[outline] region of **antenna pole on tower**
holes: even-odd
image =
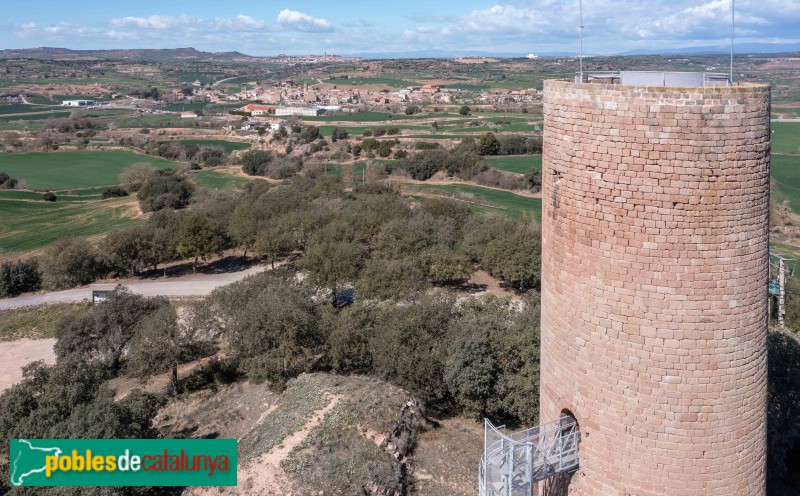
[[[731,0],[731,31],[730,35],[731,39],[730,56],[730,74],[729,76],[730,80],[729,82],[732,87],[733,83],[733,68],[734,46],[734,38],[735,16],[735,0]]]
[[[579,28],[580,33],[579,38],[580,53],[579,54],[579,71],[580,83],[583,83],[583,52],[582,35],[584,27],[583,25],[582,6],[582,0],[580,0],[579,3],[580,7],[579,8],[580,23]]]

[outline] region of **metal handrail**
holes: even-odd
[[[566,416],[554,421],[513,433],[507,434],[504,426],[497,427],[485,420],[485,437],[484,454],[478,466],[479,496],[497,496],[530,495],[533,484],[559,473],[567,472],[577,469],[579,462],[578,450],[580,439],[577,423],[574,418]]]

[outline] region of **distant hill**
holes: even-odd
[[[190,47],[169,49],[122,49],[100,50],[73,50],[64,48],[40,47],[34,48],[0,50],[0,60],[22,58],[42,60],[115,60],[153,62],[216,61],[227,62],[264,60],[272,57],[256,57],[235,51],[229,52],[203,52]],[[397,52],[365,52],[343,55],[371,59],[401,59],[424,58],[447,59],[469,57],[521,58],[532,52],[504,52],[449,50],[414,50]],[[630,55],[678,55],[721,54],[728,53],[730,49],[729,45],[653,49],[638,49],[612,54],[621,56]],[[800,52],[800,43],[743,43],[735,45],[735,53],[746,54],[768,53],[772,54]],[[545,57],[571,57],[578,55],[572,51],[544,52],[533,52]],[[610,54],[591,53],[586,52],[587,57]]]
[[[724,54],[730,52],[730,44],[726,45],[707,46],[674,48],[669,48],[653,50],[638,49],[619,53],[618,55],[667,55],[692,54],[696,55],[701,54]],[[740,54],[751,54],[766,53],[771,54],[800,52],[800,43],[743,43],[734,45],[734,52]]]
[[[190,47],[186,48],[164,49],[122,49],[100,50],[74,50],[62,48],[44,47],[37,48],[0,50],[0,60],[22,58],[42,60],[122,60],[152,62],[208,61],[243,61],[256,60],[257,58],[237,52],[203,52]]]
[[[372,59],[413,58],[439,58],[480,57],[513,58],[525,57],[529,52],[501,52],[479,51],[445,50],[418,50],[416,51],[392,52],[370,52],[351,54],[353,56]],[[586,57],[608,55],[679,55],[720,54],[729,53],[731,45],[719,45],[717,46],[682,47],[657,49],[636,49],[613,54],[603,53],[585,53]],[[741,43],[734,46],[735,53],[742,54],[748,54],[767,53],[772,54],[800,52],[800,43]],[[547,52],[548,51],[532,51],[542,57],[569,57],[578,56],[577,52],[569,51]]]

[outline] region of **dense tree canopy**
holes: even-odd
[[[139,203],[142,210],[148,212],[161,210],[166,208],[177,209],[187,206],[195,192],[195,188],[193,184],[188,181],[186,177],[169,170],[161,170],[146,179],[138,190]]]

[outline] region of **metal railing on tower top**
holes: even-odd
[[[731,86],[730,75],[723,73],[701,72],[653,71],[582,71],[575,74],[575,82],[592,83],[592,82],[618,84],[625,86],[652,86],[675,87],[698,87],[721,86]]]
[[[568,415],[557,420],[521,431],[506,434],[504,426],[495,427],[489,420],[485,420],[485,436],[484,453],[479,466],[479,496],[532,496],[534,484],[557,474],[576,470],[579,464],[579,455],[578,451],[580,436],[576,420]]]

